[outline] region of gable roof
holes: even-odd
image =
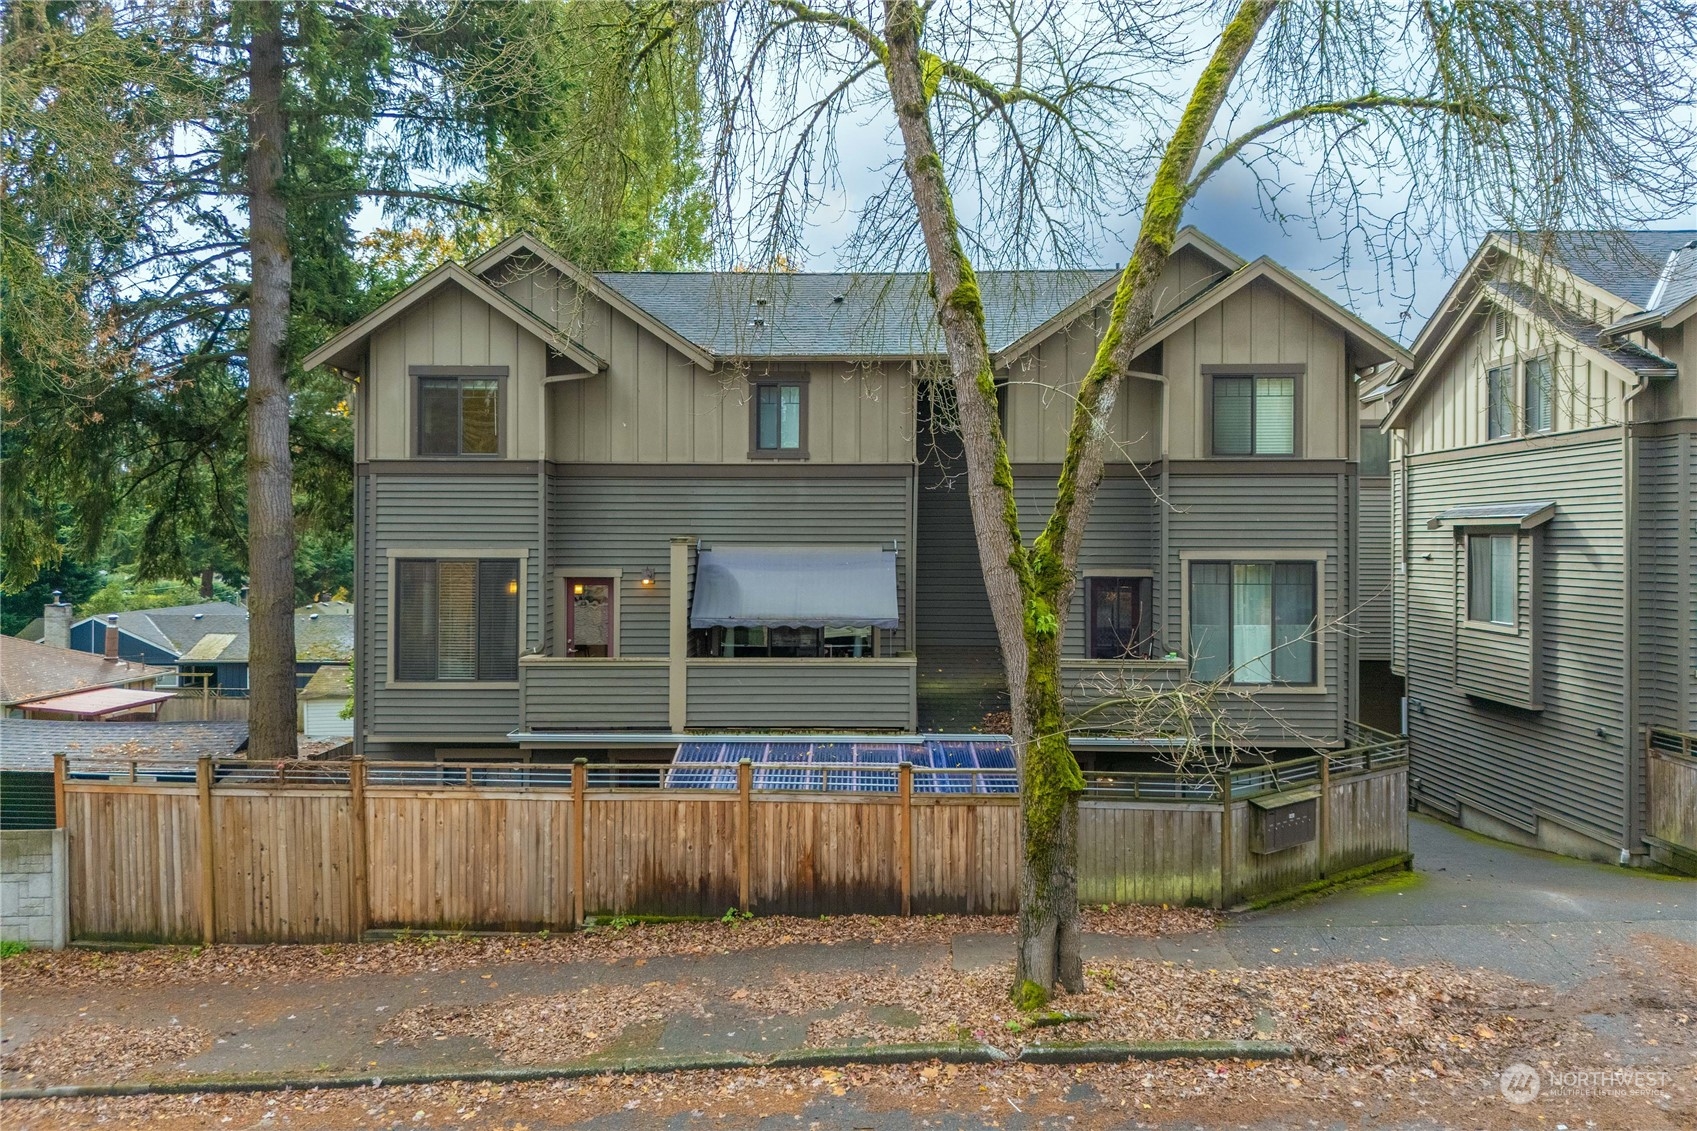
[[[1279,287],[1340,328],[1355,347],[1362,365],[1375,365],[1390,361],[1412,364],[1412,358],[1402,346],[1271,259],[1263,256],[1237,270],[1214,285],[1200,292],[1158,320],[1137,344],[1135,352],[1140,353],[1159,343],[1209,310],[1257,281],[1266,280]]]
[[[1673,252],[1697,240],[1697,230],[1561,230],[1548,234],[1548,254],[1553,261],[1582,279],[1622,299],[1641,310],[1650,308],[1659,277]],[[1495,233],[1512,241],[1516,238],[1508,233]]]
[[[246,609],[223,601],[202,604],[121,612],[117,614],[120,631],[172,654],[179,663],[247,663],[249,656],[249,621]],[[296,662],[347,662],[353,655],[354,625],[350,604],[338,608],[331,606],[307,606],[295,611]],[[80,618],[78,625],[93,621],[97,628],[105,623],[105,615]]]
[[[554,350],[590,373],[605,369],[607,363],[583,346],[457,263],[450,261],[439,266],[361,319],[340,332],[311,352],[301,363],[304,369],[326,366],[345,372],[353,372],[358,360],[358,353],[368,337],[385,323],[446,285],[458,286],[497,310]]]
[[[13,637],[0,636],[0,703],[6,706],[75,691],[153,681],[166,674],[170,669],[150,666],[131,661],[108,661],[102,656]]]

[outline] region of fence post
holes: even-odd
[[[368,837],[365,793],[366,779],[366,762],[363,755],[356,755],[352,760],[349,771],[352,830],[353,903],[352,910],[352,932],[354,941],[362,941],[369,916],[368,875],[369,842]]]
[[[1219,778],[1222,795],[1222,806],[1220,840],[1220,886],[1219,905],[1222,910],[1231,907],[1233,845],[1232,840],[1233,804],[1232,774],[1229,769]]]
[[[573,926],[582,927],[585,915],[585,853],[587,841],[585,796],[587,758],[580,757],[574,760],[572,771],[572,802],[573,844],[570,870],[573,908]]]
[[[913,765],[904,760],[898,767],[900,807],[900,854],[901,912],[903,916],[911,916],[911,899],[913,866],[912,811]]]
[[[196,773],[199,826],[199,904],[203,940],[208,946],[216,942],[215,896],[215,830],[212,800],[213,764],[211,757],[203,754],[198,758]]]
[[[1331,840],[1330,835],[1330,799],[1329,756],[1322,752],[1319,757],[1319,769],[1320,793],[1318,815],[1318,875],[1322,880],[1328,873],[1328,858]]]
[[[752,777],[752,765],[750,759],[745,758],[739,761],[737,769],[739,818],[738,825],[737,858],[739,889],[739,910],[746,913],[750,910],[750,881],[752,826],[752,806],[751,799]]]
[[[53,782],[54,828],[61,829],[65,828],[66,814],[65,793],[66,771],[66,756],[62,753],[58,753],[53,756],[54,772]]]

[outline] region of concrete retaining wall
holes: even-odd
[[[68,862],[65,829],[42,830],[0,830],[0,939],[23,942],[35,947],[64,948],[69,940]]]

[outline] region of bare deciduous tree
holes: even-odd
[[[1303,183],[1313,220],[1341,231],[1340,258],[1364,256],[1393,273],[1406,257],[1491,225],[1527,232],[1559,226],[1617,226],[1684,207],[1697,195],[1689,159],[1697,35],[1692,6],[1680,0],[1542,0],[1524,3],[1423,0],[1062,3],[1057,0],[1000,0],[979,4],[751,0],[738,4],[660,4],[630,9],[645,36],[685,23],[706,30],[705,88],[718,137],[713,166],[721,206],[717,250],[756,263],[797,252],[812,211],[842,188],[841,130],[859,114],[890,122],[900,152],[883,187],[862,203],[848,255],[862,266],[922,265],[929,270],[987,591],[1009,682],[1022,779],[1022,869],[1016,994],[1023,999],[1081,986],[1076,879],[1077,799],[1084,782],[1070,748],[1059,661],[1064,614],[1074,594],[1079,548],[1102,472],[1114,397],[1155,318],[1157,287],[1186,211],[1205,182],[1230,165],[1250,168],[1265,212],[1284,221]],[[1022,522],[1001,427],[978,268],[1080,262],[1100,246],[1104,220],[1126,207],[1139,216],[1094,362],[1078,386],[1053,508],[1035,529]],[[1217,700],[1194,687],[1137,693],[1142,716],[1218,713]]]

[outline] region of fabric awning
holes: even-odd
[[[876,547],[854,546],[741,546],[700,550],[690,620],[691,628],[747,626],[825,627],[842,626],[899,627],[895,552]]]
[[[1459,527],[1472,526],[1514,526],[1523,530],[1532,528],[1549,521],[1555,513],[1556,502],[1552,500],[1538,500],[1464,505],[1451,507],[1428,521],[1428,528],[1435,530],[1447,525]]]

